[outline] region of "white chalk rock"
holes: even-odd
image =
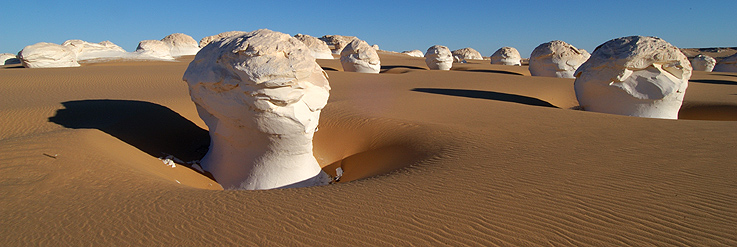
[[[217,40],[234,36],[246,34],[246,32],[242,31],[227,31],[229,32],[218,33],[220,34],[205,37],[200,40],[199,45],[200,48],[203,48],[210,43]]]
[[[8,65],[17,64],[21,63],[19,59],[18,60],[17,55],[9,53],[4,53],[0,54],[0,65]]]
[[[321,110],[327,103],[330,88],[326,74],[312,57],[310,49],[297,39],[283,33],[263,29],[217,40],[206,46],[196,55],[184,74],[183,78],[188,84],[191,96],[200,116],[208,126],[211,139],[210,149],[201,162],[202,168],[212,174],[218,183],[227,189],[263,189],[301,187],[326,184],[331,180],[321,169],[312,153],[312,139],[317,127]]]
[[[702,71],[711,72],[714,68],[716,64],[716,60],[712,57],[704,55],[698,55],[691,60],[691,64],[694,71]]]
[[[712,71],[717,72],[737,72],[737,54],[733,55],[725,58],[718,62],[714,67]]]
[[[405,54],[414,57],[424,57],[424,55],[422,51],[418,50],[412,50],[410,51],[403,51],[402,54]]]
[[[654,118],[677,119],[679,110],[692,72],[692,68],[687,58],[678,48],[659,38],[638,36],[630,36],[611,40],[601,45],[595,50],[590,59],[578,68],[574,85],[576,96],[582,108],[587,111],[633,116]]]
[[[452,66],[453,61],[453,57],[451,51],[447,47],[439,45],[435,45],[427,49],[425,56],[425,61],[428,67],[432,70],[450,70]]]
[[[490,64],[512,65],[521,66],[521,56],[517,49],[512,47],[502,47],[492,54]]]
[[[462,61],[471,59],[476,60],[483,60],[482,56],[479,52],[472,48],[463,48],[461,49],[455,50],[451,52],[455,58],[456,56],[458,60],[458,61],[455,62],[460,62]]]
[[[310,49],[312,54],[314,58],[319,59],[334,59],[332,52],[328,46],[325,42],[315,37],[308,35],[300,34],[293,36],[302,42]]]
[[[342,49],[340,60],[344,71],[366,73],[380,73],[380,59],[376,51],[364,41],[356,39]]]
[[[342,50],[346,46],[354,40],[358,39],[357,37],[353,36],[331,35],[325,35],[322,37],[318,39],[325,41],[331,50],[333,54],[337,54],[337,55],[341,54]]]
[[[376,44],[375,44],[371,46],[374,50],[379,51],[380,49],[378,45]]]
[[[169,45],[163,41],[157,40],[142,40],[139,44],[135,52],[137,54],[142,58],[146,59],[167,60],[174,60],[174,58],[171,54],[171,50]]]
[[[66,67],[76,67],[80,66],[77,61],[77,57],[73,50],[69,47],[51,43],[41,42],[36,44],[27,46],[19,52],[18,57],[24,67],[29,68],[43,68]]]
[[[120,58],[126,56],[127,52],[121,47],[109,41],[105,41],[98,43],[92,43],[81,40],[68,40],[61,44],[70,48],[76,55],[78,61],[95,60],[103,59]]]
[[[200,50],[198,42],[190,36],[182,33],[175,33],[164,37],[161,41],[167,44],[170,48],[170,54],[175,57],[179,56],[194,55]]]
[[[529,70],[532,76],[540,76],[564,78],[574,78],[574,73],[578,67],[586,61],[590,55],[586,51],[582,51],[567,43],[559,40],[544,43],[535,48],[531,55],[529,63]]]

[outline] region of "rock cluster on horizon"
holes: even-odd
[[[712,71],[717,72],[737,72],[737,54],[734,54],[719,61],[714,67]]]
[[[347,46],[349,43],[358,38],[354,36],[332,35],[325,35],[320,38],[319,39],[324,41],[330,48],[333,54],[339,55],[345,46]]]
[[[439,45],[435,45],[427,49],[425,56],[425,61],[427,66],[432,70],[449,70],[452,68],[453,58],[451,51],[445,46]]]
[[[36,44],[27,46],[22,49],[17,56],[23,66],[27,68],[47,68],[70,67],[79,67],[80,65],[77,61],[77,56],[73,50],[69,47],[57,44],[42,42]]]
[[[451,52],[453,56],[454,60],[454,62],[465,62],[465,61],[470,59],[477,60],[483,60],[481,53],[472,48],[468,47],[466,48],[459,49]]]
[[[611,40],[599,46],[587,61],[577,69],[574,87],[577,99],[584,110],[598,112],[630,116],[656,118],[677,119],[678,115],[692,71],[691,65],[687,58],[678,48],[663,40],[655,37],[631,36]]]
[[[298,34],[294,36],[294,37],[303,42],[311,51],[314,58],[319,59],[334,59],[332,52],[328,46],[327,43],[319,39],[319,38],[308,35],[302,34]]]
[[[210,173],[225,189],[265,189],[299,187],[327,184],[331,179],[323,171],[313,155],[312,139],[317,128],[321,110],[327,104],[330,88],[326,74],[312,56],[311,51],[302,41],[283,33],[263,29],[216,40],[203,48],[189,65],[183,77],[188,84],[190,93],[200,116],[210,129],[211,143],[209,151],[201,161],[202,168]]]
[[[375,49],[369,46],[367,42],[358,39],[352,40],[352,42],[345,46],[341,52],[340,60],[344,71],[366,73],[380,73],[380,59]]]
[[[502,47],[493,53],[490,59],[490,63],[493,64],[510,65],[521,66],[521,56],[517,49],[512,47]]]
[[[564,78],[575,78],[574,73],[578,67],[582,64],[589,58],[590,54],[584,50],[583,51],[565,42],[558,40],[544,43],[536,47],[531,54],[529,64],[529,70],[532,76],[540,76]]]

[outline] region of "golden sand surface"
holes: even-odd
[[[572,79],[531,77],[526,67],[493,65],[479,59],[455,65],[452,71],[428,71],[423,59],[381,52],[382,70],[380,74],[343,73],[339,60],[317,60],[328,73],[332,91],[314,140],[314,155],[329,174],[341,166],[345,172],[340,183],[318,187],[256,191],[223,191],[217,183],[183,163],[171,168],[157,158],[172,155],[187,162],[201,158],[208,148],[207,127],[198,116],[182,76],[192,56],[177,62],[112,62],[57,69],[28,69],[5,67],[0,70],[0,242],[7,246],[42,245],[137,245],[141,246],[320,245],[356,246],[379,245],[510,245],[514,245],[690,245],[737,246],[737,73],[695,72],[691,79],[679,120],[648,119],[578,111]]]

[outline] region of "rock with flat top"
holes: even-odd
[[[434,45],[427,50],[425,54],[425,61],[428,67],[432,70],[450,70],[452,66],[453,61],[453,57],[451,51],[447,47],[440,45]]]
[[[312,54],[314,58],[319,59],[333,59],[332,52],[328,46],[325,42],[315,37],[308,35],[300,34],[293,36],[302,42],[310,49]]]
[[[532,76],[540,76],[564,78],[575,78],[574,73],[578,67],[586,61],[590,55],[586,51],[582,51],[567,43],[559,40],[543,43],[534,49],[530,57],[529,66],[529,70]]]
[[[366,73],[380,73],[380,59],[375,49],[369,46],[367,42],[356,39],[352,41],[352,42],[345,46],[341,53],[340,59],[344,71]]]
[[[46,68],[69,67],[77,67],[81,65],[77,61],[77,57],[74,51],[69,47],[57,44],[42,42],[36,44],[27,46],[20,51],[17,57],[25,68]]]
[[[492,54],[490,63],[493,64],[510,65],[521,66],[521,56],[517,49],[512,47],[502,47]]]

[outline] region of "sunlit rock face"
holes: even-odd
[[[146,59],[169,60],[174,60],[174,57],[172,56],[170,46],[166,43],[162,41],[158,40],[144,40],[139,42],[139,44],[135,52],[140,58]]]
[[[293,36],[302,42],[310,49],[312,54],[314,58],[319,59],[333,59],[332,52],[328,46],[325,42],[315,37],[308,35],[300,34]]]
[[[27,46],[22,49],[17,56],[17,57],[25,68],[46,68],[69,67],[77,67],[81,65],[77,61],[77,57],[74,51],[70,47],[51,43],[41,42],[36,44]]]
[[[333,54],[339,55],[342,51],[345,46],[346,46],[354,40],[358,39],[357,37],[353,36],[331,35],[325,35],[322,37],[318,39],[325,41],[331,50]]]
[[[0,65],[6,65],[19,64],[21,63],[19,59],[18,60],[17,55],[9,53],[4,53],[0,54]]]
[[[227,31],[229,32],[218,33],[220,34],[205,37],[200,40],[199,43],[199,48],[203,48],[210,43],[216,40],[217,40],[238,35],[242,35],[246,33],[247,32],[241,31]]]
[[[105,41],[98,43],[92,43],[81,40],[68,40],[61,44],[70,48],[76,55],[78,61],[93,60],[99,59],[114,58],[121,58],[126,56],[127,52],[121,47],[109,41]]]
[[[453,57],[451,51],[447,47],[439,45],[435,45],[427,49],[425,56],[425,61],[428,67],[432,70],[450,70],[452,66],[453,61]]]
[[[490,64],[512,65],[521,66],[521,56],[517,49],[512,47],[502,47],[492,54]]]
[[[691,64],[694,71],[702,71],[711,72],[714,68],[716,64],[716,60],[712,57],[704,55],[698,55],[691,60]]]
[[[451,52],[453,56],[457,61],[455,62],[462,62],[462,61],[471,59],[476,60],[483,60],[482,56],[479,52],[472,48],[465,48],[459,49]]]
[[[201,162],[202,168],[210,173],[225,189],[263,189],[301,187],[327,184],[330,179],[321,169],[312,153],[312,138],[317,129],[320,112],[327,102],[330,88],[326,74],[312,57],[310,49],[300,40],[283,33],[263,29],[216,40],[202,49],[190,64],[182,79],[188,83],[191,97],[200,116],[208,126],[211,139],[210,149]]]
[[[408,55],[414,57],[424,57],[424,55],[422,51],[418,50],[412,50],[410,51],[403,51],[402,54]]]
[[[540,76],[564,78],[574,78],[574,73],[578,67],[586,61],[590,56],[588,52],[580,50],[573,46],[565,42],[558,40],[541,44],[535,48],[531,54],[529,64],[529,70],[532,76]]]
[[[679,110],[692,72],[692,68],[686,56],[676,47],[661,39],[654,37],[630,36],[611,40],[597,47],[587,62],[580,66],[576,72],[574,87],[577,98],[583,110],[621,115],[654,118],[677,119]]]
[[[733,55],[725,58],[718,62],[714,67],[712,71],[717,72],[737,72],[737,54]]]
[[[345,46],[341,53],[340,59],[344,71],[366,73],[380,73],[380,59],[375,49],[369,46],[367,42],[356,39],[352,41],[352,42]]]
[[[175,33],[164,37],[161,41],[167,44],[170,48],[171,56],[177,57],[178,56],[195,55],[200,49],[198,43],[195,39],[188,35],[181,33]]]

